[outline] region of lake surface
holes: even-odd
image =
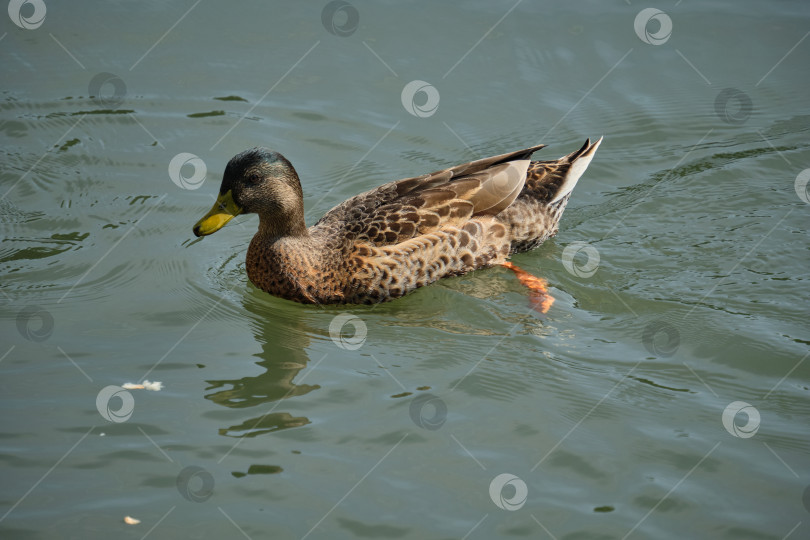
[[[701,538],[810,538],[810,261],[807,232],[810,167],[810,2],[482,2],[324,2],[219,4],[211,2],[50,2],[11,2],[0,32],[2,71],[0,202],[0,467],[0,535],[4,538]],[[237,152],[256,145],[271,146],[293,161],[302,180],[308,224],[348,197],[388,181],[543,142],[536,159],[556,158],[603,134],[605,141],[574,193],[556,238],[513,261],[548,281],[556,302],[545,316],[531,309],[526,291],[506,268],[484,270],[426,287],[400,300],[373,307],[307,307],[268,296],[247,282],[244,257],[258,218],[242,215],[212,237],[197,240],[190,228],[212,205],[226,162]],[[161,391],[120,387],[146,380],[163,382]]]

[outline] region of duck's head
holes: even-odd
[[[253,148],[234,156],[227,164],[217,199],[213,207],[193,228],[194,234],[199,237],[214,233],[221,228],[236,215],[250,213],[258,213],[261,221],[260,228],[273,235],[298,234],[306,230],[303,215],[303,195],[298,176],[292,165],[283,155],[266,148]]]

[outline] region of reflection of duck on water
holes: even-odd
[[[581,149],[555,161],[530,161],[531,155],[543,145],[467,163],[425,175],[389,183],[352,198],[333,208],[314,226],[307,228],[304,221],[303,194],[298,176],[291,163],[280,154],[260,147],[240,153],[228,162],[215,206],[193,229],[197,236],[210,235],[240,213],[259,213],[259,228],[247,252],[247,275],[258,288],[277,296],[305,303],[374,303],[402,296],[412,290],[446,277],[500,264],[514,270],[523,284],[544,293],[543,283],[507,262],[508,255],[532,249],[557,232],[558,222],[574,188],[602,140],[592,143],[588,140]]]
[[[270,311],[262,301],[248,294],[243,300],[244,307],[252,315],[251,319],[261,351],[254,355],[260,360],[255,363],[266,371],[258,375],[229,380],[211,380],[207,390],[216,390],[204,397],[227,408],[236,409],[260,407],[261,415],[245,419],[239,424],[219,429],[221,435],[236,437],[253,437],[274,431],[307,425],[311,421],[305,417],[296,417],[275,407],[288,399],[304,395],[321,387],[317,385],[297,384],[293,381],[307,365],[309,358],[304,348],[309,346],[311,331],[303,319],[308,314],[289,312],[281,307]],[[297,326],[299,331],[290,331]]]

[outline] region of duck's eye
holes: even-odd
[[[252,174],[247,176],[247,180],[251,185],[255,185],[261,182],[262,178],[260,175],[254,174]]]

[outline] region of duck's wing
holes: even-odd
[[[495,215],[510,205],[523,190],[532,153],[545,146],[540,145],[459,165],[429,174],[389,183],[345,201],[327,213],[316,225],[336,231],[336,227],[341,227],[352,240],[368,242],[375,246],[398,244],[419,235],[430,233],[446,225],[461,226],[473,216]]]

